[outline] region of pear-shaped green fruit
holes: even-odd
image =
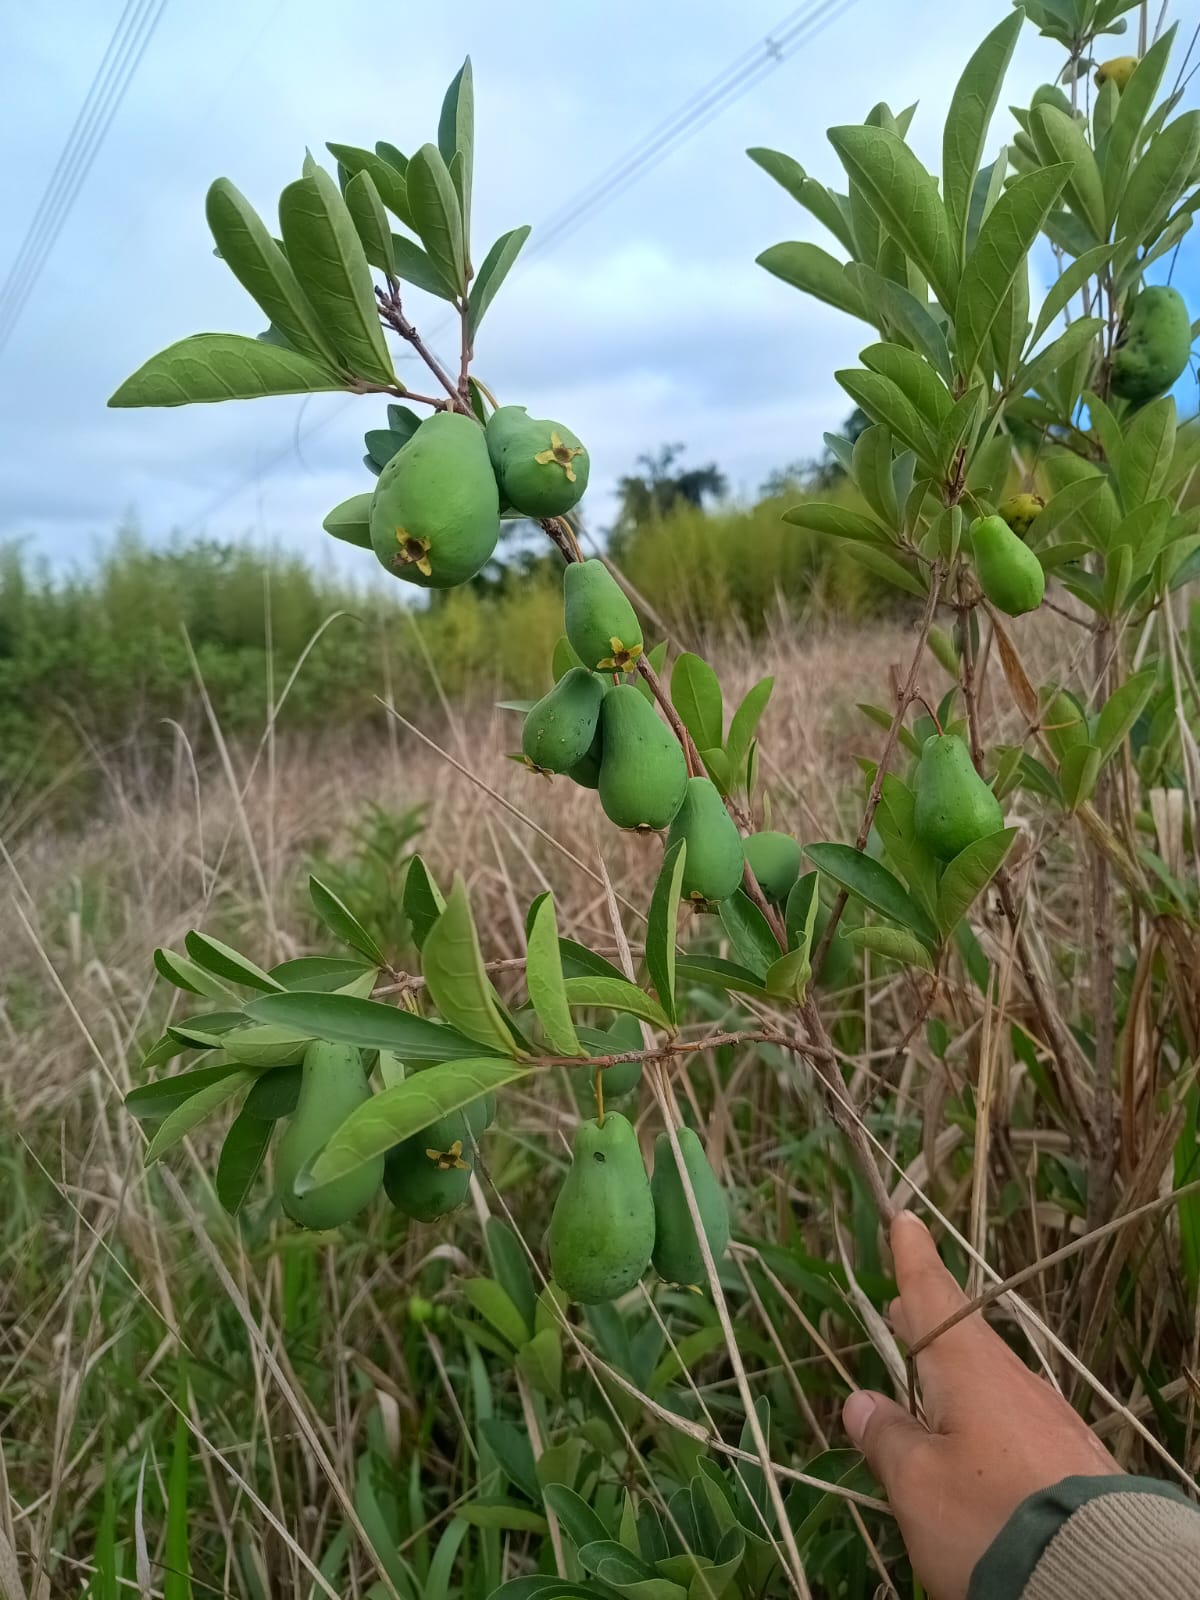
[[[488,420],[486,431],[488,449],[501,493],[513,508],[535,519],[561,515],[576,505],[587,487],[590,464],[587,451],[571,431],[557,422],[529,418],[523,406],[500,407]]]
[[[564,573],[564,610],[565,630],[569,643],[585,666],[595,670],[622,671],[630,667],[642,650],[643,638],[640,624],[630,602],[602,560],[591,559],[566,565]]]
[[[1143,404],[1167,391],[1185,371],[1191,350],[1191,326],[1186,304],[1177,289],[1152,285],[1137,295],[1129,315],[1124,337],[1112,358],[1111,387],[1113,394],[1137,404]]]
[[[976,520],[971,529],[971,542],[976,572],[980,586],[988,599],[1000,610],[1011,616],[1017,616],[1036,609],[1044,598],[1045,576],[1040,562],[1000,515],[994,515]]]
[[[1138,63],[1139,57],[1130,55],[1113,58],[1100,64],[1095,72],[1094,79],[1097,88],[1101,88],[1107,82],[1114,82],[1119,94],[1123,92]]]
[[[598,721],[595,735],[587,751],[579,761],[567,769],[566,776],[580,786],[595,790],[599,785],[603,746],[600,726]]]
[[[382,469],[372,499],[370,514],[371,543],[379,560],[394,575],[425,588],[449,588],[463,583],[480,571],[493,554],[499,535],[499,495],[482,428],[473,419],[456,412],[438,412],[426,420]]]
[[[553,1277],[569,1298],[588,1305],[615,1299],[634,1287],[648,1266],[655,1239],[654,1204],[633,1125],[618,1112],[609,1112],[602,1121],[582,1122],[575,1137],[572,1163],[556,1201],[549,1229],[549,1250]]]
[[[651,703],[631,683],[608,687],[600,708],[602,752],[598,791],[604,812],[618,827],[660,829],[668,826],[678,811],[687,787],[688,776],[685,756],[673,733],[657,715]]]
[[[748,836],[742,841],[745,858],[766,898],[777,904],[784,904],[800,873],[802,862],[801,846],[795,838],[779,832],[765,831]]]
[[[489,1092],[468,1104],[464,1109],[469,1129],[474,1139],[478,1140],[491,1125],[496,1115],[497,1105],[495,1092]]]
[[[471,1172],[470,1122],[462,1110],[440,1119],[394,1147],[387,1154],[384,1181],[385,1192],[396,1209],[419,1221],[433,1221],[461,1206],[468,1195]]]
[[[1060,763],[1071,749],[1090,740],[1090,734],[1086,711],[1076,698],[1062,688],[1043,691],[1043,708],[1041,714],[1041,727],[1050,746]]]
[[[571,668],[528,713],[523,728],[522,749],[527,761],[543,772],[564,773],[585,759],[595,737],[606,685],[596,674],[583,668]]]
[[[293,1221],[308,1229],[330,1229],[348,1222],[368,1204],[378,1190],[383,1176],[383,1158],[376,1158],[328,1184],[300,1195],[294,1193],[295,1178],[323,1147],[333,1132],[371,1093],[360,1052],[354,1047],[316,1040],[305,1053],[297,1107],[279,1143],[275,1166],[276,1190],[283,1210]]]
[[[656,1139],[651,1188],[655,1219],[655,1243],[652,1258],[655,1269],[668,1282],[690,1286],[707,1284],[707,1277],[697,1235],[668,1134],[662,1133]],[[692,1185],[710,1251],[718,1262],[727,1248],[730,1235],[730,1219],[726,1195],[708,1161],[699,1138],[693,1130],[682,1127],[677,1134],[686,1170]]]
[[[976,771],[965,742],[956,735],[934,735],[925,741],[915,780],[914,830],[920,843],[939,859],[948,862],[977,840],[1000,830],[1004,824],[1002,809],[991,789]]]
[[[680,839],[686,840],[686,853],[681,890],[682,897],[699,901],[720,901],[732,894],[741,882],[745,858],[741,838],[719,792],[708,777],[699,776],[689,779],[683,801],[670,827],[667,843],[668,849]]]
[[[998,514],[1018,537],[1025,540],[1034,521],[1045,507],[1045,500],[1038,494],[1027,492],[1011,496],[998,507]]]

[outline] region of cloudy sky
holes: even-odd
[[[589,443],[593,460],[592,522],[602,527],[612,509],[611,486],[643,450],[682,440],[693,463],[717,460],[737,494],[751,495],[770,469],[816,452],[850,407],[830,376],[870,338],[863,326],[807,300],[754,266],[756,252],[785,237],[823,240],[818,226],[743,156],[748,144],[782,148],[826,181],[842,180],[824,128],[861,119],[874,102],[920,103],[911,140],[936,169],[945,106],[969,50],[1008,9],[1002,0],[956,0],[951,31],[945,0],[815,0],[789,14],[786,0],[570,0],[478,0],[383,7],[362,0],[170,0],[65,227],[37,272],[36,287],[0,359],[0,541],[18,538],[59,566],[85,561],[131,516],[151,540],[179,531],[283,544],[320,560],[330,545],[319,523],[333,503],[371,484],[360,464],[362,430],[382,423],[382,403],[325,396],[156,411],[106,411],[106,397],[149,353],[195,330],[259,331],[258,311],[212,253],[202,205],[209,180],[228,174],[268,218],[308,147],[322,155],[325,139],[368,145],[383,137],[409,151],[434,135],[442,90],[469,49],[477,97],[476,257],[500,230],[529,221],[535,237],[490,313],[477,347],[477,370],[501,398],[565,421]],[[0,275],[7,274],[121,12],[121,0],[65,0],[7,7],[0,141],[11,152],[0,224]],[[766,58],[761,39],[786,32],[810,12],[807,37],[748,92],[560,241],[534,253],[537,230],[734,62]],[[1003,101],[1022,102],[1057,69],[1062,55],[1025,29]],[[413,316],[430,336],[444,326],[445,306],[413,296]],[[1194,249],[1181,270],[1195,281]]]

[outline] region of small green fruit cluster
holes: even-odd
[[[612,1300],[633,1289],[652,1261],[660,1276],[670,1282],[697,1288],[706,1281],[702,1252],[668,1135],[661,1134],[656,1143],[653,1178],[648,1179],[633,1125],[620,1113],[610,1112],[602,1118],[583,1122],[576,1133],[572,1164],[557,1198],[547,1237],[554,1280],[572,1300],[591,1305]],[[727,1200],[694,1131],[682,1128],[677,1135],[712,1257],[719,1260],[729,1243],[730,1226]]]
[[[564,514],[578,502],[587,486],[590,458],[578,438],[561,424],[529,418],[524,407],[507,405],[493,412],[484,427],[474,417],[443,410],[426,419],[383,467],[369,505],[370,542],[380,562],[396,576],[422,587],[440,589],[455,587],[475,576],[493,555],[498,539],[502,507],[538,519]]]

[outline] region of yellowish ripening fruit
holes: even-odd
[[[1098,89],[1108,82],[1114,82],[1119,93],[1123,93],[1138,63],[1139,57],[1128,55],[1110,59],[1098,66],[1093,79]]]

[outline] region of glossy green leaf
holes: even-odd
[[[875,318],[858,289],[844,272],[842,263],[814,243],[789,241],[772,246],[760,253],[756,259],[758,265],[790,285],[835,308],[875,326]]]
[[[289,262],[336,350],[355,376],[386,384],[394,384],[395,376],[380,321],[368,262],[346,203],[331,176],[316,165],[310,174],[284,187],[279,202],[280,225]]]
[[[887,233],[897,241],[908,258],[918,266],[944,307],[954,305],[958,274],[957,254],[936,181],[902,140],[890,130],[865,126],[843,126],[830,129],[828,136],[846,171]]]
[[[363,171],[369,175],[384,205],[407,226],[413,226],[413,218],[408,202],[404,172],[380,153],[354,146],[330,142],[325,146],[344,169],[353,176]]]
[[[472,62],[468,56],[446,91],[441,110],[438,129],[438,148],[449,170],[457,156],[459,163],[459,178],[455,188],[459,189],[464,238],[469,236],[474,149],[474,109]]]
[[[362,493],[350,497],[337,505],[324,518],[322,525],[326,532],[342,541],[363,549],[372,549],[369,520],[371,503],[373,498],[372,493]]]
[[[686,840],[680,839],[666,852],[652,895],[648,914],[645,953],[646,965],[664,1013],[673,1025],[677,1019],[675,991],[676,973],[676,946],[680,897],[686,857]]]
[[[303,1069],[301,1063],[271,1068],[259,1075],[250,1090],[243,1105],[244,1113],[269,1121],[275,1121],[292,1115],[297,1107]]]
[[[999,200],[983,224],[975,248],[965,266],[954,312],[958,362],[962,373],[969,374],[979,361],[1001,306],[1019,272],[1024,269],[1028,253],[1067,177],[1066,169],[1058,166],[1043,169],[1016,180]]]
[[[942,875],[938,892],[938,918],[944,935],[949,935],[959,921],[993,877],[1007,855],[1020,829],[1010,826],[975,841],[948,863]]]
[[[1089,280],[1102,271],[1111,257],[1115,247],[1108,243],[1097,245],[1066,265],[1045,296],[1034,324],[1031,342],[1036,344],[1053,320],[1061,314]]]
[[[155,1081],[132,1090],[124,1099],[124,1108],[137,1120],[157,1120],[169,1115],[197,1094],[227,1079],[242,1070],[236,1062],[223,1061]]]
[[[811,844],[805,847],[805,854],[820,871],[886,918],[910,930],[932,948],[937,945],[937,932],[931,920],[894,875],[873,858],[844,844],[829,842]]]
[[[396,274],[403,284],[411,285],[452,304],[457,304],[457,292],[445,279],[440,269],[422,247],[405,235],[392,234],[392,248]]]
[[[943,134],[942,187],[951,236],[960,259],[964,256],[967,219],[974,183],[986,142],[988,131],[1023,20],[1019,11],[1002,20],[985,38],[967,63],[952,96]]]
[[[464,882],[457,874],[442,913],[427,933],[421,951],[422,971],[430,997],[448,1023],[489,1050],[505,1055],[511,1052],[511,1040],[502,1022],[492,986],[488,980]]]
[[[386,966],[386,960],[377,943],[335,893],[313,874],[309,876],[309,893],[316,913],[335,936],[362,953],[374,966]]]
[[[144,1163],[148,1167],[175,1146],[195,1127],[254,1081],[255,1073],[245,1069],[239,1069],[200,1089],[170,1111],[158,1127],[144,1155]]]
[[[1030,130],[1044,165],[1049,169],[1058,163],[1068,168],[1063,191],[1074,215],[1085,224],[1095,243],[1103,242],[1107,234],[1103,185],[1093,152],[1082,127],[1072,115],[1047,102],[1032,109]]]
[[[853,368],[836,370],[834,377],[851,398],[873,421],[886,424],[896,438],[916,452],[918,459],[932,467],[934,451],[934,429],[899,387],[889,378],[868,370]]]
[[[726,754],[734,770],[740,770],[744,763],[759,723],[769,701],[774,685],[774,676],[760,679],[746,694],[732,716],[725,748]]]
[[[463,1279],[462,1288],[464,1296],[473,1309],[480,1315],[515,1349],[524,1343],[531,1335],[526,1321],[508,1294],[496,1280],[480,1276]]]
[[[782,513],[785,522],[831,536],[869,544],[885,543],[888,539],[888,530],[872,517],[833,502],[804,501]]]
[[[655,1569],[615,1540],[605,1539],[584,1546],[578,1551],[580,1561],[584,1568],[622,1594],[628,1594],[631,1586],[637,1585],[637,1600],[687,1600],[687,1590],[659,1577]]]
[[[1118,107],[1099,153],[1107,213],[1115,216],[1121,201],[1131,162],[1137,150],[1142,129],[1161,82],[1177,30],[1177,24],[1172,24],[1149,48],[1138,64],[1120,96]]]
[[[552,896],[546,892],[535,901],[528,937],[526,961],[526,982],[530,1000],[552,1050],[560,1055],[579,1056],[585,1053],[576,1034],[565,992],[555,908]]]
[[[1114,691],[1100,710],[1096,719],[1094,738],[1100,753],[1101,765],[1105,764],[1116,752],[1147,704],[1158,679],[1157,670],[1152,668],[1141,671],[1128,679]]]
[[[1067,750],[1060,760],[1059,779],[1067,809],[1073,811],[1090,798],[1094,791],[1101,767],[1101,754],[1099,748],[1090,743],[1082,743]]]
[[[153,956],[153,964],[160,975],[176,987],[186,992],[197,994],[216,1001],[238,1003],[237,999],[225,983],[190,959],[168,949],[160,947],[155,949]]]
[[[446,162],[436,145],[425,144],[410,160],[406,175],[407,194],[416,230],[429,257],[448,286],[459,296],[466,290],[466,255],[460,203]]]
[[[1055,375],[1077,360],[1089,344],[1096,344],[1105,329],[1104,321],[1098,317],[1077,317],[1056,339],[1030,357],[1017,373],[1011,387],[1014,392],[1042,386]]]
[[[905,346],[884,342],[866,346],[859,354],[864,367],[890,380],[910,402],[930,431],[935,434],[954,408],[954,398],[929,362]]]
[[[1166,395],[1140,408],[1127,425],[1121,450],[1117,478],[1123,505],[1130,511],[1156,498],[1162,490],[1174,454],[1176,434],[1176,411],[1174,398]]]
[[[934,971],[934,962],[928,948],[917,936],[906,929],[890,926],[873,925],[850,930],[843,936],[857,948],[871,952],[902,965],[915,966],[927,971]]]
[[[765,916],[744,891],[740,889],[719,904],[718,912],[721,923],[740,962],[760,980],[764,982],[769,969],[781,955],[780,946]]]
[[[366,1049],[389,1049],[408,1062],[437,1062],[479,1056],[479,1044],[446,1024],[427,1019],[397,1006],[349,995],[297,992],[262,996],[247,1003],[246,1012],[253,1020],[337,1043],[351,1044]]]
[[[392,280],[397,276],[392,234],[385,209],[377,188],[369,172],[363,170],[352,176],[345,187],[345,201],[368,262]]]
[[[410,860],[406,874],[402,901],[404,913],[409,923],[414,943],[418,950],[422,948],[428,933],[445,907],[445,899],[421,856],[417,855]]]
[[[483,1529],[494,1529],[545,1536],[548,1526],[545,1517],[523,1502],[487,1498],[462,1502],[456,1508],[456,1516],[468,1524]]]
[[[690,652],[683,652],[675,660],[671,676],[671,700],[699,749],[721,746],[723,737],[723,702],[720,682],[711,666],[699,656]]]
[[[231,1215],[238,1215],[263,1164],[274,1130],[273,1122],[251,1112],[244,1106],[232,1123],[222,1144],[215,1179],[216,1193],[223,1208]]]
[[[768,993],[775,997],[787,999],[797,1004],[803,999],[807,984],[812,974],[809,951],[806,947],[791,950],[779,956],[769,967],[764,980]]]
[[[836,197],[823,185],[808,176],[798,162],[783,153],[763,147],[755,147],[745,151],[750,159],[777,182],[828,229],[848,253],[853,254],[855,245],[846,217]]]
[[[588,1587],[559,1578],[542,1575],[530,1575],[511,1580],[492,1591],[487,1600],[598,1600],[594,1586]]]
[[[1193,180],[1193,174],[1200,156],[1200,111],[1187,111],[1172,122],[1150,143],[1130,175],[1117,215],[1115,233],[1121,244],[1120,259],[1131,258],[1137,246],[1145,244],[1151,235],[1152,224],[1165,222],[1167,210]]]
[[[302,1173],[295,1183],[299,1194],[332,1181],[385,1153],[388,1149],[445,1116],[527,1075],[533,1069],[518,1062],[476,1057],[434,1065],[365,1101],[332,1133],[308,1173]]]
[[[474,339],[480,324],[505,278],[515,262],[531,231],[529,225],[522,225],[503,234],[493,243],[471,285],[468,297],[468,325],[470,337]]]
[[[920,578],[910,569],[883,551],[873,548],[855,544],[849,547],[847,553],[850,558],[897,588],[920,598],[925,597],[926,589]]]
[[[514,1365],[536,1391],[553,1400],[561,1399],[563,1364],[562,1338],[557,1328],[544,1328],[523,1344],[516,1353]]]
[[[185,937],[185,947],[194,961],[210,973],[234,983],[267,992],[278,990],[284,987],[256,964],[221,941],[192,929]]]
[[[670,1029],[670,1020],[655,998],[625,980],[588,975],[566,978],[564,984],[569,1003],[573,1006],[596,1006],[615,1010],[635,1016],[657,1027]]]
[[[183,339],[153,356],[115,390],[107,403],[112,408],[164,407],[281,395],[335,391],[345,387],[344,381],[333,369],[289,349],[237,334],[203,333]]]
[[[866,304],[871,305],[890,339],[900,338],[924,357],[948,385],[954,383],[954,371],[943,327],[930,311],[927,300],[919,298],[906,288],[861,263],[851,262],[844,269],[847,277],[857,286]]]
[[[543,1490],[544,1501],[556,1517],[561,1527],[577,1549],[590,1544],[605,1540],[609,1537],[608,1531],[595,1511],[576,1491],[561,1483],[547,1484]]]

